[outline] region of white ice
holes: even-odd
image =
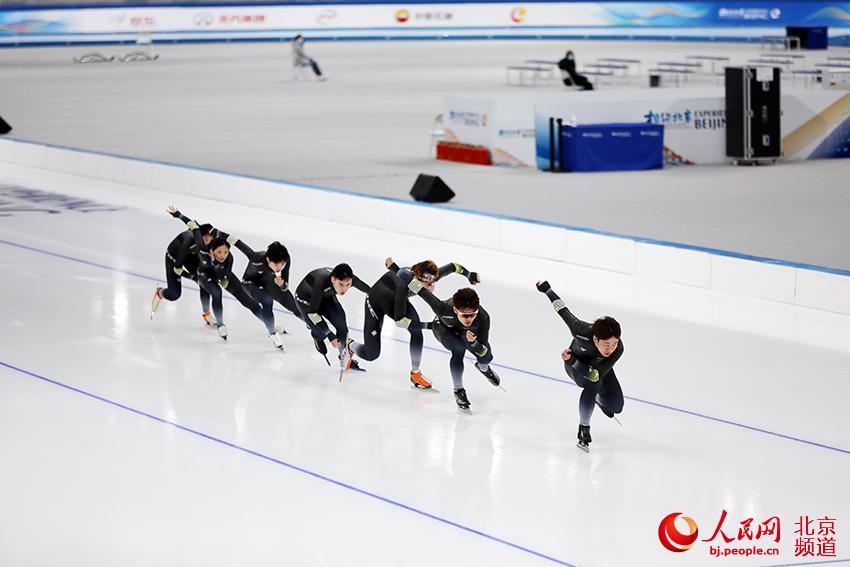
[[[679,555],[663,550],[656,536],[660,519],[673,511],[696,518],[702,538],[709,538],[723,508],[730,514],[724,531],[735,535],[739,520],[783,518],[780,557],[724,561],[752,565],[796,563],[792,522],[801,515],[837,517],[838,559],[850,556],[850,448],[848,412],[850,352],[845,318],[792,308],[652,283],[658,295],[704,297],[730,320],[758,315],[799,322],[801,341],[780,340],[769,327],[761,334],[653,314],[624,304],[613,283],[579,295],[587,286],[556,271],[555,264],[535,263],[443,243],[295,218],[237,206],[140,190],[129,196],[104,185],[3,167],[0,182],[129,206],[114,212],[0,212],[0,566],[113,565],[527,566],[554,564],[589,566],[711,564],[707,542]],[[406,335],[387,322],[381,358],[341,382],[315,352],[302,323],[282,311],[276,315],[289,332],[283,355],[272,348],[260,323],[234,301],[224,302],[230,340],[225,343],[202,325],[197,293],[187,285],[178,303],[164,303],[151,321],[148,307],[155,284],[162,280],[164,248],[182,226],[164,213],[172,201],[190,215],[231,230],[256,248],[278,238],[292,250],[294,284],[310,269],[348,260],[366,282],[379,278],[387,254],[407,264],[425,257],[460,261],[483,276],[478,291],[493,320],[492,345],[506,392],[491,387],[469,363],[465,374],[473,415],[458,412],[452,397],[447,354],[428,335],[423,369],[441,392],[423,393],[409,389]],[[575,448],[578,390],[565,376],[558,354],[569,342],[568,330],[531,283],[548,277],[575,313],[586,320],[609,313],[622,321],[625,353],[616,369],[627,398],[621,427],[598,413],[592,419],[592,453]],[[362,295],[353,290],[342,299],[356,338],[362,325]],[[443,298],[467,282],[451,277],[438,285]],[[6,210],[27,206],[59,209],[4,198]],[[420,315],[429,316],[428,307],[415,299]],[[525,287],[502,284],[527,279]],[[237,273],[245,263],[237,251]]]

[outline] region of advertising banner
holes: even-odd
[[[675,3],[623,2],[601,3],[576,2],[570,3],[378,4],[327,5],[126,7],[38,10],[0,10],[0,37],[60,34],[114,34],[144,31],[153,33],[310,31],[315,30],[354,30],[384,32],[422,30],[485,29],[581,28],[702,27],[714,28],[752,26],[779,28],[788,25],[850,27],[850,3],[790,2],[764,3]]]

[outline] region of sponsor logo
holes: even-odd
[[[726,20],[732,20],[753,21],[773,19],[778,18],[781,13],[777,8],[772,9],[764,8],[745,8],[741,7],[731,8],[724,8],[722,7],[718,9],[718,18]],[[778,12],[777,16],[773,17],[774,12]]]
[[[266,14],[221,14],[218,19],[218,23],[222,25],[259,25],[264,23],[266,19]]]
[[[780,8],[774,8],[770,10],[770,18],[776,20],[774,19],[779,19],[782,13]]]
[[[337,13],[334,9],[329,9],[321,12],[316,18],[316,22],[320,25],[328,25],[337,19]]]
[[[687,109],[683,111],[665,112],[656,112],[652,110],[648,111],[644,116],[645,122],[649,124],[662,124],[667,129],[717,130],[725,128],[726,121],[725,114],[725,110],[695,110]]]
[[[214,16],[210,13],[198,13],[193,16],[193,22],[196,27],[208,27],[212,25],[214,21]]]
[[[156,26],[156,18],[152,16],[135,16],[130,18],[129,22],[131,27],[138,28],[152,28]]]
[[[482,113],[463,111],[449,111],[449,123],[458,124],[466,126],[479,127],[486,127],[488,122],[488,117],[486,113]]]
[[[511,20],[515,23],[523,23],[527,18],[527,9],[523,7],[514,7],[511,11],[510,16],[511,14]]]
[[[512,138],[535,138],[535,133],[534,129],[501,129],[497,132],[499,137]]]
[[[11,185],[0,184],[0,217],[19,216],[23,214],[27,216],[38,214],[53,215],[72,211],[84,213],[109,212],[125,210],[125,207],[108,205],[85,199],[39,190],[23,188]]]
[[[430,23],[431,22],[449,22],[454,20],[454,14],[451,12],[437,11],[419,11],[412,13],[406,9],[400,9],[395,13],[396,20],[400,23],[404,23],[412,19],[418,22]]]

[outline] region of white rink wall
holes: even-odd
[[[77,196],[94,197],[160,213],[167,204],[184,202],[180,195],[258,209],[239,216],[243,225],[227,223],[235,229],[248,230],[268,226],[270,233],[301,242],[318,233],[336,235],[342,248],[350,245],[376,257],[414,258],[424,255],[461,261],[471,266],[486,266],[491,279],[503,285],[529,287],[537,278],[545,278],[566,295],[590,299],[617,308],[625,308],[850,352],[850,275],[780,263],[754,260],[632,238],[600,234],[436,206],[359,195],[351,193],[25,142],[9,138],[0,141],[0,176],[34,188],[66,192],[69,186],[80,188]]]

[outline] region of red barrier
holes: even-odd
[[[489,149],[479,146],[442,141],[437,143],[437,159],[483,165],[492,165],[492,162]]]

